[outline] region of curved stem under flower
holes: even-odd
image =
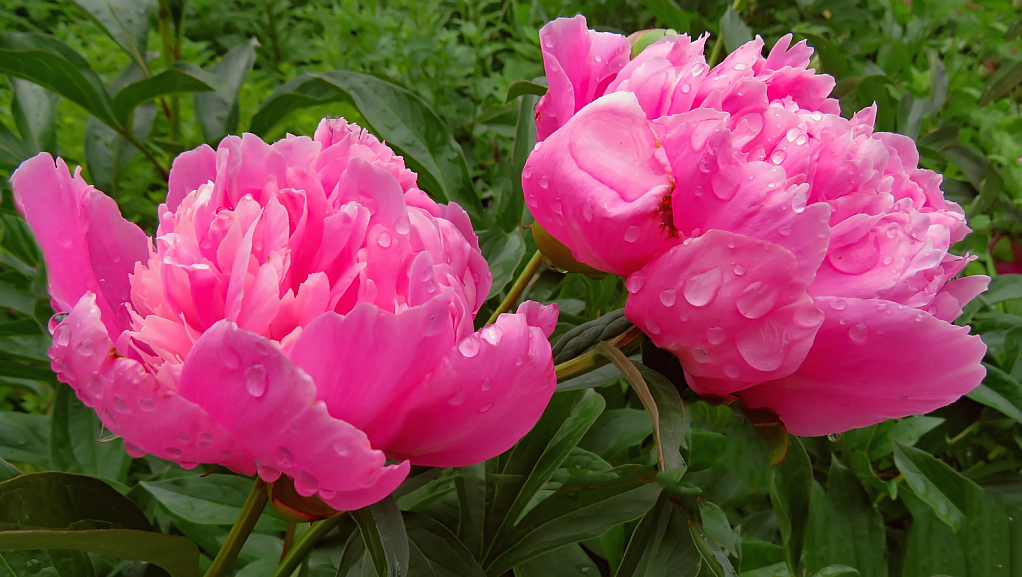
[[[219,552],[206,572],[204,577],[220,577],[228,573],[245,542],[251,533],[267,502],[268,496],[266,489],[266,484],[262,479],[257,477],[243,507],[238,519],[233,526]]]
[[[289,577],[295,569],[308,555],[319,541],[344,518],[345,512],[313,523],[309,529],[290,549],[285,555],[274,573],[272,577]]]
[[[493,324],[501,314],[509,311],[521,296],[525,289],[542,265],[542,254],[538,249],[532,257],[514,283],[506,296],[488,320],[486,324]]]
[[[609,358],[594,349],[555,366],[555,370],[558,382],[562,382],[575,377],[583,375],[609,363]],[[644,333],[636,326],[632,325],[629,329],[610,340],[601,342],[618,349],[623,349],[632,343]]]

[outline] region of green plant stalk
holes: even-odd
[[[171,15],[169,10],[161,7],[159,12],[160,32],[163,46],[165,66],[168,67],[179,59],[177,47],[175,45],[176,36],[172,33],[170,22]],[[174,141],[178,140],[180,132],[180,96],[177,94],[171,94],[170,100],[169,110],[165,109],[170,126],[170,139]]]
[[[558,383],[590,372],[611,362],[611,359],[606,355],[601,353],[596,349],[602,344],[606,344],[617,349],[623,349],[634,342],[642,333],[638,327],[632,326],[631,328],[609,341],[604,341],[598,344],[596,348],[574,358],[555,366],[555,371]]]
[[[501,314],[509,311],[521,296],[525,289],[542,265],[542,253],[537,250],[514,283],[506,296],[488,320],[486,324],[493,324]]]
[[[145,155],[156,168],[165,182],[169,177],[168,172],[150,150],[146,147],[131,133],[130,129],[123,129],[118,131],[129,143],[133,145]]]
[[[282,559],[272,577],[289,577],[311,552],[317,543],[342,520],[346,513],[342,513],[314,523],[310,528],[290,549]]]
[[[243,507],[238,519],[233,526],[219,552],[207,571],[204,577],[222,577],[229,572],[243,545],[251,533],[263,510],[268,500],[268,494],[266,490],[266,484],[262,479],[257,477]]]
[[[266,0],[265,4],[268,22],[268,34],[270,38],[273,49],[275,61],[274,64],[275,69],[279,69],[282,58],[279,43],[272,1]]]

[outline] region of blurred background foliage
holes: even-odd
[[[387,122],[387,111],[363,95],[379,94],[426,130],[426,153],[404,155],[413,162],[441,161],[419,184],[440,200],[456,199],[469,209],[496,281],[479,322],[495,308],[534,250],[519,184],[520,171],[535,136],[530,127],[535,95],[508,97],[511,85],[543,76],[537,29],[554,17],[584,14],[592,28],[627,33],[656,26],[697,34],[709,31],[730,51],[759,33],[769,46],[789,31],[817,48],[813,67],[834,76],[845,116],[876,102],[878,127],[915,138],[922,165],[944,174],[944,192],[966,209],[974,232],[954,249],[976,255],[966,273],[995,276],[990,291],[969,305],[963,318],[990,345],[987,380],[969,396],[930,415],[894,420],[834,437],[786,441],[737,409],[698,400],[685,386],[678,365],[647,346],[633,355],[677,386],[686,403],[683,481],[659,479],[676,500],[595,501],[607,514],[581,514],[549,535],[526,526],[542,545],[525,555],[485,556],[495,536],[472,537],[470,505],[492,489],[490,474],[508,470],[510,457],[434,476],[397,499],[406,516],[424,512],[457,534],[488,574],[542,575],[783,575],[1022,576],[1022,474],[1022,280],[1022,137],[1022,29],[1021,2],[947,0],[317,0],[155,0],[132,34],[112,32],[96,10],[100,0],[2,0],[0,51],[11,50],[18,33],[52,35],[77,52],[111,96],[140,79],[174,69],[179,86],[137,103],[133,115],[98,120],[95,111],[13,75],[0,80],[0,226],[0,455],[23,472],[53,470],[99,476],[127,495],[161,531],[188,536],[200,546],[203,568],[215,553],[244,500],[247,481],[219,471],[205,478],[153,457],[132,460],[47,368],[49,306],[40,254],[12,203],[6,179],[20,161],[44,149],[83,167],[84,178],[117,199],[125,215],[153,234],[173,155],[229,133],[253,130],[269,141],[287,133],[311,135],[322,116],[342,116],[368,127],[400,149],[419,137]],[[552,432],[573,423],[580,432],[523,500],[512,521],[527,525],[537,504],[578,479],[622,479],[624,468],[656,462],[652,431],[641,400],[610,367],[564,384],[544,424]],[[559,304],[563,313],[554,339],[623,305],[623,282],[546,270],[527,288],[524,297]],[[373,570],[351,540],[335,534],[301,565],[305,575],[368,575]],[[239,560],[241,576],[272,575],[283,546],[286,522],[269,513]],[[51,556],[34,567],[33,574],[141,575],[146,566],[94,557],[83,574]],[[521,446],[550,443],[541,426]],[[553,510],[574,511],[566,502],[546,501]],[[427,522],[409,516],[420,535]],[[783,465],[768,466],[788,447]]]

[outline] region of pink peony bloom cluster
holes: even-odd
[[[845,120],[829,95],[835,81],[808,68],[812,49],[785,36],[763,58],[761,38],[747,43],[711,69],[703,56],[704,37],[666,36],[632,59],[625,36],[589,31],[582,16],[549,23],[540,34],[550,89],[536,107],[538,142],[522,173],[526,201],[537,221],[585,264],[627,277],[627,314],[657,345],[678,355],[691,387],[700,394],[739,396],[748,406],[772,408],[792,433],[806,436],[834,433],[892,418],[926,412],[954,401],[982,381],[985,345],[966,328],[952,325],[966,303],[987,287],[988,277],[955,278],[969,261],[948,251],[969,232],[962,209],[942,196],[940,175],[919,168],[915,143],[907,136],[873,131],[875,106]]]
[[[258,473],[267,482],[287,474],[301,496],[317,495],[337,511],[359,508],[385,497],[405,478],[411,464],[457,466],[475,463],[505,451],[534,425],[554,391],[555,377],[548,338],[556,323],[557,307],[530,302],[477,332],[472,322],[490,287],[491,277],[466,213],[455,204],[437,205],[416,187],[416,177],[389,148],[358,127],[343,120],[323,120],[313,138],[293,136],[269,145],[252,134],[226,137],[216,150],[204,145],[175,159],[154,244],[138,227],[122,218],[115,202],[45,153],[24,162],[11,178],[16,202],[36,235],[46,259],[53,306],[60,314],[51,321],[53,368],[124,442],[133,457],[150,453],[188,467],[213,462],[244,474]]]

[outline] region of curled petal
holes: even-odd
[[[80,176],[80,168],[72,178],[62,158],[55,161],[48,153],[41,153],[21,164],[10,178],[16,204],[35,234],[47,263],[49,290],[58,312],[67,312],[88,292],[93,292],[104,323],[109,333],[115,337],[128,327],[129,315],[124,305],[129,299],[130,285],[128,277],[137,262],[149,259],[150,241],[140,228],[122,218],[116,202],[87,184]]]
[[[790,433],[806,436],[824,435],[866,426],[888,419],[929,412],[953,402],[979,384],[986,373],[980,362],[987,351],[979,336],[969,334],[969,328],[955,326],[922,311],[880,299],[845,299],[834,297],[817,297],[816,302],[825,313],[826,318],[805,361],[794,374],[744,390],[740,395],[751,407],[768,407],[778,413]]]
[[[214,181],[217,175],[216,152],[209,145],[204,144],[194,149],[184,152],[177,156],[173,161],[169,175],[166,203],[169,210],[176,211],[185,197],[207,182]]]
[[[677,354],[685,370],[694,377],[693,389],[702,394],[728,394],[766,380],[788,375],[796,370],[807,354],[824,316],[806,293],[806,283],[793,276],[797,263],[790,252],[774,244],[718,230],[711,231],[674,248],[628,278],[626,285],[631,293],[626,304],[626,316],[646,332],[656,345]]]
[[[61,379],[71,385],[85,404],[95,409],[108,429],[124,438],[128,452],[137,457],[150,453],[191,468],[200,463],[218,463],[242,474],[255,473],[255,461],[233,434],[226,430],[203,409],[181,396],[172,388],[159,381],[138,362],[117,353],[100,318],[94,293],[86,293],[54,331],[54,342],[49,351],[53,368]]]
[[[447,467],[469,465],[495,456],[507,450],[534,426],[554,391],[556,380],[547,334],[552,316],[556,315],[556,305],[543,306],[527,302],[522,304],[517,313],[501,315],[496,322],[465,338],[449,351],[435,371],[422,386],[413,391],[399,413],[402,423],[399,434],[386,448],[391,458],[405,458],[419,465]]]
[[[665,198],[669,198],[673,182],[662,161],[657,156],[658,142],[633,94],[623,92],[608,95],[589,105],[543,143],[539,144],[529,158],[523,171],[523,187],[528,205],[544,229],[570,249],[577,260],[604,271],[622,275],[629,274],[677,242],[658,211]]]
[[[346,508],[371,504],[390,493],[407,475],[409,463],[387,466],[384,454],[372,448],[366,434],[347,422],[331,417],[324,403],[316,400],[316,386],[308,375],[296,366],[268,339],[239,329],[234,323],[224,320],[212,326],[195,342],[181,370],[180,394],[200,406],[242,441],[257,461],[260,477],[271,482],[284,473],[294,479],[296,490],[304,497],[315,493],[332,506],[343,498]]]

